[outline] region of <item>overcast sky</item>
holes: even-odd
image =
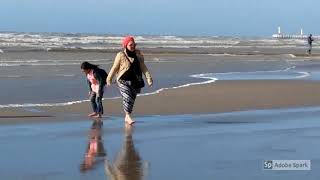
[[[289,33],[299,33],[302,26],[306,33],[320,34],[320,15],[319,10],[320,4],[320,0],[134,0],[21,0],[0,0],[0,31],[37,32],[73,32],[115,34],[137,34],[141,35],[145,34],[158,35],[206,35],[245,36],[269,36],[277,31],[277,27],[281,26],[283,31]]]

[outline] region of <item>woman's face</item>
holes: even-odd
[[[135,51],[135,48],[136,44],[132,41],[130,41],[127,45],[127,47],[126,48],[130,51]]]

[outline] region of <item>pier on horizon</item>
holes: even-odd
[[[284,39],[307,39],[309,35],[310,34],[305,34],[303,33],[303,29],[301,28],[300,34],[296,34],[290,35],[292,34],[287,34],[281,33],[281,27],[278,27],[278,32],[277,34],[273,34],[272,36],[273,38]],[[320,39],[320,36],[318,35],[313,35],[311,36],[315,39]]]

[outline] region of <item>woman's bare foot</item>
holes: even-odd
[[[93,117],[97,115],[97,113],[95,112],[92,113],[87,116],[89,117]]]
[[[95,118],[101,118],[103,116],[100,114],[96,113],[97,114],[91,117]]]
[[[125,122],[129,125],[133,125],[135,122],[131,117],[130,115],[126,115],[125,120]]]

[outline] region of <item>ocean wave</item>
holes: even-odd
[[[0,79],[3,78],[5,79],[10,78],[16,79],[17,78],[27,78],[32,76],[24,75],[0,75]],[[73,74],[57,74],[53,76],[57,77],[74,77],[77,75]]]
[[[281,45],[292,44],[290,45],[295,44],[306,44],[306,40],[300,39],[280,39],[282,40],[276,39],[249,39],[248,42],[249,42],[256,45],[267,45],[265,46],[272,45]]]
[[[0,32],[0,47],[4,47],[6,48],[11,47],[19,49],[24,48],[49,51],[87,51],[91,50],[101,51],[121,49],[121,42],[124,36],[118,35],[104,35],[90,34],[68,33],[26,33],[4,32]],[[289,48],[303,46],[307,44],[305,39],[285,39],[263,38],[246,38],[230,37],[208,36],[209,37],[201,36],[178,36],[164,35],[154,36],[148,35],[144,36],[138,35],[135,38],[140,47],[151,48],[228,48],[232,47],[239,48],[255,47],[268,48]],[[319,42],[315,42],[314,45],[320,44]]]
[[[112,63],[112,60],[110,59],[94,59],[92,60],[4,60],[0,61],[0,67],[22,66],[55,66],[74,65],[80,65],[81,62],[86,61],[98,63],[101,65],[102,64],[108,64]]]
[[[66,106],[71,105],[78,104],[86,102],[88,102],[91,100],[78,100],[74,101],[58,103],[32,103],[16,104],[12,104],[0,105],[0,109],[3,108],[21,108],[38,107],[53,107]],[[110,98],[103,98],[103,100],[106,99],[117,99],[121,97],[112,97]]]
[[[36,59],[33,59],[29,60],[1,60],[0,63],[29,63],[46,62],[77,62],[88,61],[92,62],[107,61],[111,61],[111,59],[96,59],[88,60],[90,59],[84,60],[74,60],[58,59],[50,59],[44,60]]]
[[[197,74],[192,76],[192,77],[201,78],[215,78],[218,80],[276,80],[297,79],[302,79],[311,76],[310,72],[305,72],[293,71],[294,68],[295,70],[295,66],[293,66],[288,68],[280,70],[266,71],[262,71],[242,72],[233,72],[219,73],[215,73]]]
[[[54,76],[61,77],[75,77],[77,75],[73,74],[57,74]]]
[[[213,54],[208,54],[206,55],[218,57],[225,56],[230,56],[234,57],[234,56],[238,57],[243,56],[247,56],[251,54],[238,54],[224,53],[217,53]],[[256,52],[252,52],[255,53],[260,53],[258,51],[254,51]]]
[[[1,75],[0,78],[23,78],[28,77],[30,76],[22,75]]]
[[[191,83],[186,84],[178,86],[173,87],[163,88],[157,90],[153,92],[141,94],[137,95],[139,96],[144,96],[157,94],[165,90],[176,89],[192,86],[196,85],[200,85],[212,83],[216,81],[217,79],[218,78],[208,77],[197,77],[196,75],[192,75],[189,77],[201,78],[205,79],[209,79],[209,80],[201,82]]]
[[[117,46],[100,46],[82,47],[77,46],[73,47],[62,47],[64,46],[58,47],[54,47],[46,48],[45,51],[50,52],[116,52],[122,49],[121,48],[119,45],[115,45]],[[37,51],[37,49],[34,49],[34,51]]]
[[[34,63],[22,64],[18,64],[0,63],[0,67],[8,67],[23,66],[58,66],[73,65],[79,65],[79,63]],[[99,63],[100,65],[104,64],[104,65],[113,63],[111,62],[107,62],[103,63]]]
[[[114,49],[120,49],[123,36],[102,35],[98,35],[74,34],[52,33],[0,33],[0,47],[23,47],[32,48],[49,51],[56,50],[72,50],[79,49],[88,50],[93,49],[97,50]],[[203,47],[226,46],[232,46],[236,45],[240,42],[238,38],[222,38],[214,36],[210,37],[189,37],[167,36],[134,36],[138,44],[145,47],[161,47],[170,48],[181,47],[182,48],[187,46],[192,47]]]
[[[285,54],[289,57],[292,58],[296,58],[296,55],[292,54]]]
[[[57,52],[64,51],[90,51],[90,52],[94,51],[113,52],[121,49],[121,43],[123,36],[115,35],[105,35],[83,34],[44,33],[0,33],[0,48],[6,48],[10,51],[18,50],[39,51],[53,51]],[[273,48],[271,49],[280,48],[301,48],[306,46],[306,41],[301,39],[297,40],[294,39],[282,40],[270,38],[246,38],[224,37],[215,36],[207,37],[201,37],[203,36],[195,37],[169,36],[139,36],[135,36],[136,41],[140,47],[153,49],[156,48],[176,48],[180,49],[199,48]],[[317,45],[317,42],[315,42],[315,49]]]
[[[79,100],[77,101],[73,101],[61,103],[32,103],[18,104],[14,104],[0,105],[0,109],[3,108],[20,108],[39,107],[50,107],[65,106],[83,103],[84,102],[88,102],[91,100]],[[163,88],[157,90],[153,92],[140,94],[137,96],[145,96],[150,95],[157,94],[165,90],[182,88],[191,86],[198,85],[207,84],[215,82],[218,79],[209,77],[204,79],[211,79],[203,82],[190,83],[178,86],[173,87]],[[118,99],[122,97],[111,97],[109,98],[102,98],[105,99]],[[202,78],[204,77],[199,77]]]
[[[74,101],[62,103],[32,103],[18,104],[14,104],[0,105],[0,108],[18,108],[35,107],[50,107],[61,106],[65,106],[70,105],[77,104],[85,102],[87,102],[90,100],[80,100],[78,101]]]

